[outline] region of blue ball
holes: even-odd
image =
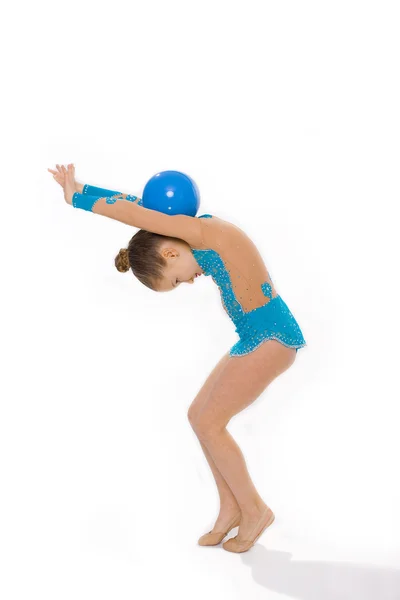
[[[143,190],[142,199],[143,207],[149,209],[156,210],[171,215],[181,214],[194,217],[199,209],[200,201],[200,195],[199,190],[195,182],[187,175],[181,172],[169,170],[157,173],[148,181]]]

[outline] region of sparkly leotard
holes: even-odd
[[[244,232],[232,224],[209,214],[202,214],[199,219],[211,219],[203,225],[202,248],[191,248],[194,257],[206,276],[210,275],[220,290],[222,302],[224,308],[236,327],[240,339],[232,347],[229,352],[231,356],[239,356],[253,351],[266,340],[275,339],[286,346],[298,349],[307,345],[296,320],[281,296],[277,294],[271,279],[257,248]]]
[[[274,339],[286,346],[298,349],[307,345],[297,322],[285,302],[277,292],[256,246],[242,230],[231,223],[210,214],[202,214],[199,218],[180,215],[169,216],[154,210],[144,209],[141,198],[116,191],[84,184],[82,193],[74,193],[71,204],[75,207],[112,216],[109,208],[103,208],[117,203],[124,205],[127,209],[117,211],[116,218],[140,228],[165,236],[181,238],[187,242],[195,259],[206,276],[210,275],[219,288],[224,308],[236,327],[239,339],[230,350],[230,356],[238,356],[252,352],[266,340]],[[131,210],[132,203],[139,205]]]

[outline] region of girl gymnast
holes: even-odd
[[[160,212],[144,208],[140,198],[115,191],[76,183],[74,166],[70,163],[67,167],[56,165],[57,170],[48,169],[63,188],[65,201],[72,206],[115,219],[140,229],[131,239],[126,249],[121,249],[115,260],[116,268],[122,272],[132,269],[133,274],[150,289],[162,292],[170,291],[183,283],[193,283],[198,276],[210,276],[220,290],[222,305],[235,326],[239,339],[222,357],[204,383],[188,409],[188,419],[198,439],[215,479],[220,499],[220,510],[213,529],[199,538],[198,543],[203,546],[218,545],[233,527],[239,526],[238,535],[227,540],[222,546],[226,551],[244,552],[250,549],[265,530],[274,521],[275,515],[261,497],[251,479],[241,450],[227,429],[230,419],[255,401],[269,384],[293,364],[299,348],[304,347],[306,343],[298,324],[285,302],[277,292],[262,258],[253,242],[240,228],[214,215],[206,214],[196,217],[181,215],[170,216]]]

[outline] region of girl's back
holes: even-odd
[[[223,302],[227,302],[231,295],[229,306],[224,306],[228,313],[234,308],[233,300],[237,302],[242,308],[242,312],[246,313],[266,304],[273,298],[278,296],[263,260],[256,246],[243,230],[233,224],[218,217],[206,214],[201,216],[202,244],[192,250],[197,261],[201,261],[201,265],[206,275],[211,275],[213,279],[220,289]]]

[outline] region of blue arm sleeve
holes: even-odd
[[[72,197],[72,203],[73,207],[93,212],[93,207],[96,202],[101,198],[106,198],[106,204],[114,204],[118,199],[122,200],[123,198],[115,197],[123,195],[119,192],[115,192],[114,196],[110,194],[110,190],[102,190],[108,193],[107,194],[97,195],[92,195],[87,192],[85,194],[83,193],[75,192]],[[132,202],[136,201],[138,197],[131,195],[126,195],[125,200]],[[101,188],[93,188],[93,186],[87,186],[94,190],[101,190]],[[139,199],[138,205],[142,206],[142,199]]]
[[[83,186],[82,193],[84,195],[88,195],[101,197],[110,196],[117,194],[121,194],[121,192],[98,187],[89,185],[90,184],[86,184]]]
[[[122,194],[122,192],[118,191],[110,190],[103,188],[98,187],[87,184],[84,184],[82,191],[82,195],[84,196],[86,195],[99,198],[100,197],[109,197]],[[132,201],[137,200],[137,196],[127,195],[125,200]],[[142,206],[143,204],[142,199],[139,199],[138,205]],[[111,202],[106,201],[109,203]]]

